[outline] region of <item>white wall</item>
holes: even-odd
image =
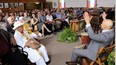
[[[102,7],[100,6],[107,7],[114,7],[115,1],[116,0],[97,0],[97,7]]]
[[[64,0],[66,1],[65,5],[66,3],[66,7],[86,7],[87,5],[87,1],[85,0]]]
[[[86,7],[87,5],[87,0],[65,0],[66,7]],[[97,7],[102,7],[100,6],[107,7],[114,7],[115,1],[116,0],[97,0]],[[45,0],[48,2],[52,2],[52,4],[53,8],[57,8],[58,6],[58,0]],[[56,5],[55,6],[55,4],[56,4]]]

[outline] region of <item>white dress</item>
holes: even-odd
[[[40,55],[37,51],[37,50],[31,48],[25,47],[24,48],[26,41],[27,43],[27,40],[20,32],[16,30],[14,35],[15,41],[16,39],[17,45],[18,45],[22,47],[23,47],[24,51],[26,51],[28,53],[28,57],[30,61],[34,63],[40,60],[41,59],[43,59],[44,62],[48,62],[49,60],[46,49],[45,49],[44,45],[41,44],[41,46],[38,50],[41,52],[42,56],[40,56]],[[43,62],[40,62],[40,65],[46,65],[45,63],[43,64]]]

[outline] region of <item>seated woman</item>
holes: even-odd
[[[28,33],[32,35],[30,36],[36,39],[38,39],[38,35],[40,37],[43,35],[41,33],[37,31],[38,32],[32,32],[32,28],[29,24],[28,22],[31,22],[28,20],[29,21],[24,21],[24,17],[20,17],[19,19],[20,20],[16,22],[23,22],[24,23],[23,26],[25,31],[26,29]]]
[[[31,37],[23,28],[23,23],[19,22],[15,22],[14,24],[14,28],[13,28],[15,31],[14,37],[17,43],[17,45],[21,46],[24,50],[25,51],[28,53],[28,58],[32,63],[36,63],[36,65],[46,65],[45,61],[46,62],[50,61],[49,60],[46,49],[45,49],[44,45],[40,44],[38,43],[40,42],[38,42],[32,38]]]
[[[44,29],[48,31],[47,32],[51,33],[49,32],[51,32],[46,26],[43,22],[40,22],[39,23],[39,19],[36,17],[34,13],[32,13],[32,16],[31,23],[33,27],[33,29],[38,30],[39,28],[39,31],[42,30],[42,34],[44,37]],[[40,20],[41,21],[41,18]]]

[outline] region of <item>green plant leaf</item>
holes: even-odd
[[[75,42],[77,39],[77,37],[76,34],[77,36],[76,32],[72,31],[70,28],[66,28],[61,32],[59,33],[57,37],[58,39],[58,41],[62,42],[66,41],[71,42]]]

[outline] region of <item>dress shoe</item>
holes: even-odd
[[[47,63],[46,61],[46,65],[49,65],[51,61],[51,56],[49,55],[48,54],[49,60]]]
[[[48,65],[49,65],[51,61],[49,61],[45,63],[47,64]]]
[[[69,61],[65,63],[68,65],[76,65],[77,63],[73,61]]]

